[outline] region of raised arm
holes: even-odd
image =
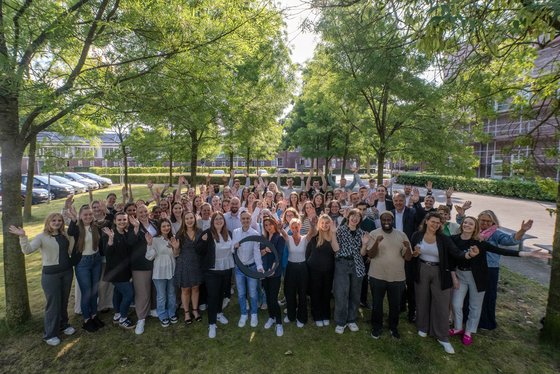
[[[330,175],[327,175],[327,181],[329,185],[330,186],[334,189],[337,188],[336,182],[334,180],[332,176],[332,174],[328,174]]]
[[[311,182],[313,170],[311,167],[309,173],[307,180],[306,179],[305,190],[308,191],[309,191],[311,187]]]
[[[357,172],[354,172],[353,176],[353,180],[346,188],[351,191],[353,190],[355,186],[358,182],[359,179],[361,181],[359,176]],[[361,184],[360,185],[361,187]]]
[[[324,174],[322,170],[320,168],[319,172],[320,178],[321,176],[322,184],[322,190],[326,192],[328,187],[326,179]]]

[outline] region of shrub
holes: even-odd
[[[400,174],[397,178],[397,183],[402,184],[409,184],[419,186],[424,186],[428,181],[432,181],[434,189],[445,189],[452,187],[457,191],[477,193],[536,200],[555,201],[558,183],[550,179],[542,179],[535,182],[515,179],[498,180],[488,179],[459,177],[455,176],[445,176],[415,173]]]

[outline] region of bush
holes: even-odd
[[[468,178],[464,177],[406,173],[402,174],[397,177],[397,183],[402,184],[409,184],[419,186],[424,186],[427,181],[432,181],[434,189],[446,189],[452,186],[456,191],[477,193],[520,198],[535,200],[556,201],[556,191],[558,187],[558,183],[550,179],[545,179],[535,182],[513,179],[499,180],[475,178]]]
[[[168,174],[170,168],[166,167],[158,167],[144,166],[140,167],[134,166],[136,167],[129,167],[128,170],[129,174]],[[119,167],[90,167],[89,171],[96,174],[120,174],[122,169]],[[207,174],[211,173],[215,170],[224,170],[229,176],[229,167],[224,166],[222,167],[215,167],[197,166],[197,174]],[[288,169],[290,173],[294,173],[296,169],[277,167],[250,167],[248,172],[256,174],[257,170],[265,170],[270,174],[274,173],[277,169]],[[173,174],[190,174],[190,166],[173,167]],[[245,171],[247,167],[236,167],[234,170]]]

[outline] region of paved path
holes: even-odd
[[[533,227],[528,233],[538,238],[528,239],[524,243],[526,250],[538,249],[534,244],[552,245],[554,230],[555,216],[550,216],[546,208],[555,208],[555,203],[491,196],[478,194],[455,192],[452,198],[454,204],[460,204],[468,200],[472,201],[472,208],[467,211],[468,215],[476,216],[483,210],[490,209],[495,212],[500,222],[500,226],[517,231],[523,220],[534,219]],[[545,260],[526,258],[506,257],[502,256],[501,264],[519,273],[544,285],[548,285],[550,278],[550,267]],[[445,203],[445,193],[441,190],[433,190],[436,197],[436,206]],[[393,189],[402,189],[402,185],[394,185]],[[427,190],[420,189],[422,196]]]

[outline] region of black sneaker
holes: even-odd
[[[82,326],[82,328],[88,332],[92,333],[98,331],[98,328],[93,319],[89,319],[88,321],[83,323]]]
[[[372,329],[371,334],[370,334],[372,338],[377,339],[379,339],[381,334],[381,330],[379,329]]]
[[[119,326],[125,329],[132,329],[136,326],[135,325],[131,320],[127,318],[127,319],[119,323]]]
[[[98,329],[104,327],[105,325],[97,315],[91,319],[94,322]]]
[[[390,333],[393,338],[398,340],[399,338],[400,340],[400,335],[397,329],[392,329],[391,331],[390,329]]]
[[[176,316],[172,316],[170,319],[170,323],[173,324],[179,323],[178,322],[178,318]]]
[[[170,320],[168,318],[164,318],[166,319],[160,320],[161,326],[165,328],[165,327],[169,327],[170,323]]]

